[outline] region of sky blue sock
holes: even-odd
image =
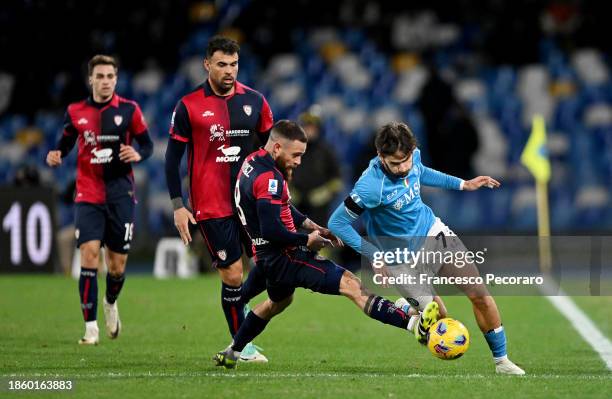
[[[506,338],[505,331],[503,325],[495,329],[491,330],[484,334],[486,340],[493,355],[495,362],[502,360],[507,357],[506,344]]]

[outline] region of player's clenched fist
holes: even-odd
[[[53,167],[61,165],[62,161],[61,155],[61,151],[57,150],[51,150],[53,151],[49,151],[46,158],[46,162],[49,166]]]

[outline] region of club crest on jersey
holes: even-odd
[[[83,134],[85,145],[89,145],[96,146],[97,144],[95,132],[91,130],[85,130]]]
[[[115,115],[114,118],[114,122],[116,126],[120,126],[123,121],[123,117],[120,115]]]
[[[278,180],[274,179],[269,179],[268,182],[268,192],[272,194],[277,194],[278,190]]]
[[[220,141],[224,141],[225,139],[225,133],[224,128],[222,125],[218,124],[212,124],[210,128],[210,140],[211,142],[217,139]]]
[[[250,116],[252,112],[252,108],[251,105],[243,105],[243,109],[246,115],[249,116]]]
[[[218,252],[217,250],[217,255],[221,261],[225,261],[227,259],[227,255],[226,250],[219,250]]]

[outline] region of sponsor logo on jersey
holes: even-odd
[[[225,147],[225,144],[224,144],[216,149],[220,150],[224,155],[216,157],[216,162],[237,162],[240,158],[239,154],[242,148],[238,146]]]
[[[80,118],[77,123],[79,125],[84,125],[88,123],[88,120],[85,118]]]
[[[395,189],[392,193],[388,194],[386,198],[388,199],[386,200],[390,200],[397,195],[397,189]]]
[[[218,251],[217,252],[217,256],[218,256],[220,260],[225,261],[227,258],[227,254],[226,250],[220,250]]]
[[[277,194],[278,190],[278,180],[274,179],[269,179],[268,182],[268,192],[272,194]]]
[[[115,115],[113,120],[116,126],[120,126],[123,121],[123,117],[120,115]]]
[[[96,138],[98,142],[110,142],[119,141],[120,139],[121,138],[117,135],[100,135]]]
[[[252,108],[251,105],[244,105],[243,108],[244,111],[247,116],[250,116],[252,112]]]
[[[113,158],[112,153],[113,152],[112,148],[97,149],[95,148],[90,152],[95,156],[91,159],[90,163],[93,164],[103,164],[111,162]]]
[[[393,207],[394,209],[399,211],[404,206],[405,202],[403,197],[398,199],[397,199],[393,205]]]
[[[264,239],[259,237],[257,238],[252,239],[252,244],[256,246],[264,245],[269,244],[269,241],[268,241]]]
[[[96,146],[97,144],[95,132],[91,130],[85,130],[83,134],[85,145],[89,145]]]
[[[210,117],[214,116],[214,113],[208,110],[206,110],[202,115],[202,117]]]
[[[210,128],[210,140],[211,142],[217,139],[220,141],[225,141],[225,131],[223,126],[219,124],[212,124]]]
[[[411,202],[414,198],[418,196],[420,192],[420,185],[418,181],[416,181],[409,190],[409,191],[404,193],[401,197],[397,199],[393,205],[394,209],[400,211],[403,207],[403,206]]]
[[[233,129],[228,131],[227,132],[227,136],[230,137],[242,137],[249,136],[250,134],[250,130],[246,129]]]

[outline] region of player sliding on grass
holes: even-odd
[[[387,243],[397,244],[399,239],[410,245],[416,241],[424,245],[425,251],[466,252],[466,248],[456,235],[422,202],[420,195],[420,185],[472,191],[484,186],[491,188],[499,187],[500,183],[488,176],[480,176],[468,181],[457,178],[426,167],[421,162],[421,157],[415,138],[407,125],[402,123],[391,123],[384,126],[378,131],[375,141],[378,156],[372,160],[355,185],[353,191],[331,216],[329,226],[332,232],[354,249],[370,259]],[[523,375],[524,371],[508,359],[506,348],[506,338],[500,315],[495,302],[484,285],[458,286],[471,300],[476,320],[493,354],[497,373]],[[441,298],[434,296],[431,286],[406,285],[396,287],[408,300],[399,300],[396,305],[405,309],[409,308],[408,301],[420,309],[427,320],[418,324],[415,334],[419,343],[426,344],[428,329],[438,317],[446,317],[446,310]],[[436,275],[466,277],[480,275],[472,262],[461,268],[451,264],[423,265],[388,265],[378,269],[383,274],[398,276],[402,273],[414,273],[424,269]],[[375,241],[378,246],[362,239],[351,225],[362,214],[367,214],[366,230],[370,240]]]
[[[326,245],[343,245],[340,241],[326,229],[314,223],[291,205],[288,187],[294,169],[299,165],[306,150],[307,138],[302,128],[295,123],[284,120],[275,124],[265,147],[247,157],[236,182],[235,199],[238,215],[249,233],[256,250],[257,262],[246,282],[267,290],[268,299],[254,307],[244,320],[230,345],[214,357],[217,365],[234,369],[244,347],[264,330],[270,319],[290,305],[296,287],[301,287],[325,294],[346,296],[372,318],[402,329],[408,329],[409,322],[416,323],[416,317],[411,317],[387,299],[366,292],[357,276],[315,253]],[[296,226],[312,231],[308,235],[296,232]]]

